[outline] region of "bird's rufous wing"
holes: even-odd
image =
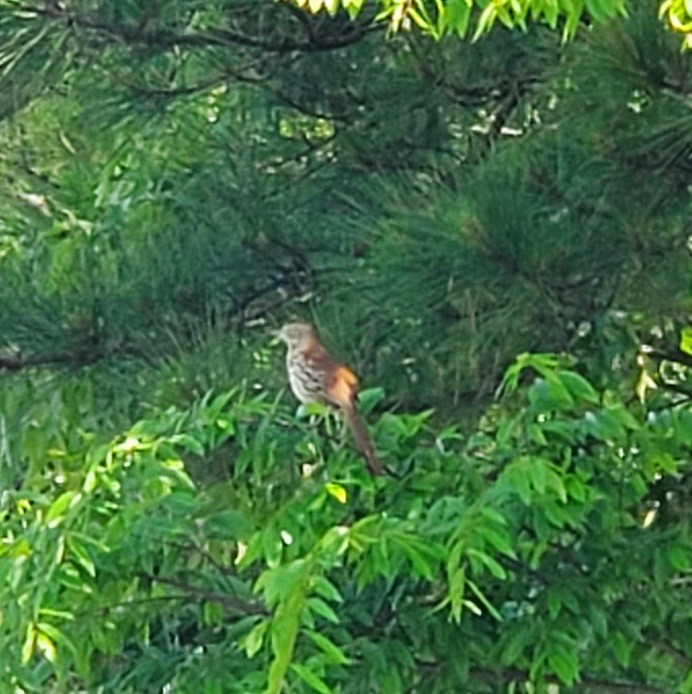
[[[358,379],[354,373],[344,365],[338,365],[334,371],[331,381],[328,387],[330,398],[341,407],[347,409],[353,407],[358,387]]]
[[[350,369],[333,358],[319,343],[315,341],[305,352],[306,357],[313,367],[324,375],[324,386],[329,402],[338,407],[348,409],[353,407],[359,383],[357,376]]]

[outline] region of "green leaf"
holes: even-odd
[[[88,550],[80,540],[73,535],[67,535],[67,545],[69,552],[73,555],[77,562],[90,576],[95,577],[96,573],[95,567]]]
[[[567,12],[567,18],[563,30],[562,39],[563,43],[574,36],[577,32],[583,11],[583,4],[584,0],[572,0],[572,1]]]
[[[641,427],[631,414],[621,405],[617,405],[606,409],[586,413],[583,420],[585,431],[600,440],[611,442],[618,442],[625,438],[627,429],[635,430]]]
[[[490,30],[494,23],[497,16],[497,9],[495,4],[491,2],[485,8],[479,17],[472,41],[476,41],[485,33]]]
[[[225,618],[225,613],[222,605],[216,602],[208,601],[203,604],[202,611],[202,620],[204,625],[207,626],[217,627],[223,625]]]
[[[38,622],[35,626],[36,630],[50,638],[53,643],[66,648],[73,654],[77,651],[75,644],[65,633],[50,623],[44,622]],[[57,656],[57,647],[55,650]]]
[[[298,417],[316,415],[320,416],[324,416],[330,413],[329,406],[319,403],[314,402],[300,405],[298,413]]]
[[[609,413],[621,424],[625,427],[633,431],[639,430],[641,428],[641,424],[637,420],[627,409],[623,404],[619,403],[608,408]]]
[[[692,355],[692,327],[686,327],[681,330],[680,337],[679,347],[681,351],[689,355]],[[692,10],[688,10],[688,14],[692,15]]]
[[[540,425],[544,432],[550,433],[560,438],[562,442],[570,444],[575,443],[575,432],[576,428],[574,422],[570,421],[570,422],[554,420],[544,422]]]
[[[531,502],[532,496],[530,483],[526,468],[524,464],[519,461],[509,465],[501,474],[500,479],[506,483],[513,491],[517,493],[523,503],[528,506]]]
[[[559,14],[559,9],[557,0],[544,0],[543,5],[543,14],[550,28],[554,30],[556,27]]]
[[[554,620],[559,616],[562,605],[561,595],[560,591],[550,586],[546,592],[547,598],[548,613],[551,619]]]
[[[616,632],[611,639],[611,644],[617,660],[622,667],[629,667],[631,656],[631,652],[634,644],[629,640],[620,632]]]
[[[455,33],[460,37],[465,37],[467,33],[471,14],[471,5],[465,0],[447,0],[444,6],[445,10],[444,16],[441,20],[440,33]]]
[[[527,467],[532,486],[534,487],[539,494],[543,494],[546,487],[548,464],[540,458],[534,458],[530,460],[529,459]]]
[[[24,666],[30,661],[33,655],[36,643],[37,634],[32,623],[27,628],[27,633],[23,642],[21,654],[21,662]]]
[[[75,617],[74,613],[63,610],[57,610],[50,608],[46,607],[42,607],[38,612],[39,616],[46,617],[51,617],[56,618],[61,620],[74,621]]]
[[[568,515],[563,508],[559,506],[556,503],[552,502],[544,504],[543,509],[546,517],[555,527],[561,528],[565,526],[570,520]]]
[[[365,414],[371,412],[374,407],[383,400],[385,396],[385,392],[384,388],[378,387],[360,390],[358,394],[359,408],[360,411]]]
[[[502,617],[494,606],[490,602],[479,588],[476,583],[470,580],[466,580],[468,585],[479,600],[486,608],[491,615],[498,621],[502,621]]]
[[[180,434],[169,439],[174,443],[180,445],[187,450],[199,456],[203,456],[205,451],[204,446],[199,440],[188,434]]]
[[[384,536],[391,546],[399,550],[408,558],[417,574],[426,578],[431,579],[436,572],[438,566],[444,555],[442,548],[434,542],[425,542],[415,536],[399,531],[390,531]]]
[[[333,609],[323,600],[317,597],[310,597],[307,601],[308,608],[328,621],[332,623],[338,624],[340,621],[339,617]]]
[[[285,676],[292,659],[302,614],[305,607],[305,597],[307,589],[307,580],[311,565],[306,560],[296,560],[290,567],[291,584],[282,586],[277,592],[282,596],[271,624],[271,638],[273,658],[269,668],[267,694],[279,694],[283,688]],[[287,574],[280,574],[276,573],[281,577]]]
[[[493,522],[495,524],[501,526],[506,526],[507,522],[506,518],[498,511],[489,506],[482,506],[480,510],[482,516]]]
[[[549,648],[547,655],[548,663],[551,669],[564,684],[571,685],[577,680],[579,673],[578,661],[576,654],[564,647],[558,643],[552,643]]]
[[[575,500],[583,503],[586,499],[587,495],[587,488],[581,480],[575,475],[570,475],[566,477],[565,484],[565,488],[568,494]]]
[[[216,420],[229,402],[237,393],[235,389],[230,390],[222,393],[215,398],[205,409],[205,413],[212,421]],[[210,390],[209,395],[212,394]]]
[[[337,664],[346,665],[350,663],[350,659],[345,655],[342,649],[335,644],[327,637],[313,630],[307,629],[303,633],[311,639],[320,650],[326,655],[329,662]]]
[[[260,574],[255,583],[254,592],[263,591],[267,603],[271,606],[288,598],[294,591],[299,589],[300,583],[304,580],[307,563],[306,559],[298,559],[290,563],[277,566],[266,570]]]
[[[325,490],[328,495],[336,499],[339,503],[344,504],[347,502],[347,492],[345,488],[341,485],[333,482],[329,482],[325,484]]]
[[[271,623],[269,620],[263,620],[254,626],[252,630],[241,640],[241,644],[248,658],[252,658],[262,647],[265,637]]]
[[[691,668],[681,685],[679,689],[680,692],[688,692],[692,691],[692,670]],[[692,7],[688,11],[692,16]]]
[[[334,17],[337,14],[340,4],[339,0],[324,0],[324,6],[330,16]]]
[[[593,405],[598,404],[599,400],[598,394],[590,383],[580,375],[572,371],[562,371],[557,374],[558,379],[562,382],[573,396],[582,401]]]
[[[36,647],[50,663],[55,663],[58,656],[57,648],[55,642],[47,635],[39,631],[36,635]]]
[[[511,543],[508,533],[503,529],[491,527],[487,525],[478,525],[478,533],[491,545],[498,551],[511,558],[516,558],[516,553]]]
[[[532,442],[537,444],[541,446],[547,445],[547,439],[544,432],[542,425],[533,423],[527,426],[527,431]]]
[[[551,412],[557,410],[568,410],[574,408],[575,402],[566,386],[553,374],[548,374],[547,378],[537,378],[529,390],[528,397],[533,409],[539,413]]]
[[[547,487],[556,493],[560,501],[563,503],[567,503],[567,492],[562,477],[562,471],[552,465],[549,469],[546,465]]]
[[[321,575],[315,578],[313,584],[313,591],[327,600],[340,603],[343,602],[343,596],[337,587],[328,579],[325,576]]]
[[[534,507],[532,510],[532,527],[540,543],[534,548],[533,559],[531,563],[532,568],[536,568],[538,564],[536,563],[540,558],[546,549],[545,544],[551,537],[552,531],[543,507]]]
[[[507,447],[511,445],[513,437],[519,423],[519,417],[513,417],[502,422],[499,426],[495,437],[497,442],[500,447]]]
[[[51,505],[46,516],[46,523],[50,526],[56,525],[59,520],[61,520],[67,510],[73,501],[77,501],[82,497],[75,491],[66,491],[58,496],[58,497]]]
[[[668,548],[667,553],[668,562],[676,570],[682,572],[687,572],[692,570],[692,551],[688,548],[681,545],[673,545]]]
[[[454,622],[459,623],[461,619],[464,602],[464,592],[466,583],[466,579],[464,569],[459,566],[458,563],[454,565],[448,565],[447,569],[448,591],[448,598],[439,606],[442,607],[448,602],[450,605],[451,617]]]
[[[510,636],[503,645],[500,652],[500,659],[503,665],[512,665],[516,663],[525,649],[532,643],[533,635],[530,629],[523,627],[513,631]]]
[[[606,611],[600,607],[592,604],[589,607],[589,618],[591,623],[594,628],[595,633],[602,637],[606,637],[608,634],[608,619]]]
[[[477,557],[479,561],[485,565],[493,576],[501,580],[505,580],[507,578],[507,574],[502,565],[489,555],[483,552],[471,548],[467,553],[471,556]]]
[[[320,677],[307,667],[297,664],[291,664],[291,670],[293,671],[312,689],[322,694],[332,694],[332,690]]]

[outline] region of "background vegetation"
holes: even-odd
[[[174,0],[151,3],[86,0],[27,4],[0,0],[0,446],[0,691],[17,692],[541,692],[692,692],[692,407],[691,256],[692,67],[653,1],[631,4],[626,18],[589,10],[568,27],[578,2],[552,20],[539,11],[524,33],[499,26],[476,43],[387,30],[374,4],[311,4],[314,14],[288,3]],[[295,315],[315,322],[334,351],[364,376],[362,405],[391,478],[369,479],[338,422],[318,410],[317,422],[299,416],[285,384],[282,350],[270,342],[269,331]]]

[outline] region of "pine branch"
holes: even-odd
[[[217,28],[199,31],[181,33],[166,29],[106,21],[94,15],[81,14],[61,4],[51,3],[40,7],[29,5],[18,7],[20,11],[32,13],[49,20],[60,22],[67,27],[83,29],[108,37],[113,40],[131,45],[139,45],[166,50],[185,47],[200,48],[239,46],[281,54],[293,52],[313,53],[337,50],[356,43],[363,39],[369,31],[382,28],[369,23],[351,22],[343,25],[343,30],[335,36],[325,38],[314,32],[309,33],[306,40],[298,40],[285,37],[279,40],[273,40],[227,28]]]

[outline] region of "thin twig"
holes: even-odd
[[[139,572],[140,577],[156,582],[178,588],[187,592],[189,596],[194,595],[204,600],[215,602],[235,611],[246,614],[269,615],[269,612],[261,605],[232,596],[218,593],[206,589],[191,585],[177,579],[149,574],[144,572]]]

